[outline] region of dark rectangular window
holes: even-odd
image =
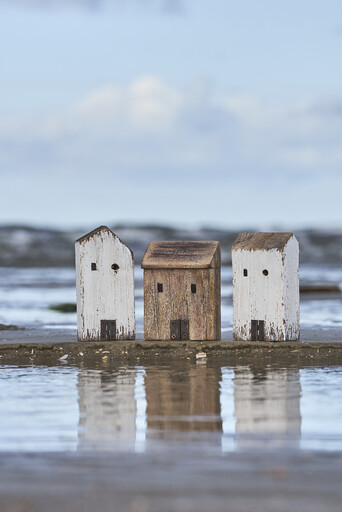
[[[191,291],[194,295],[196,292],[196,284],[191,284]]]
[[[248,272],[247,269],[244,269],[243,272],[243,276],[246,277],[248,276]]]
[[[163,285],[162,283],[158,283],[157,286],[158,291],[159,293],[163,292]]]
[[[96,263],[91,263],[91,269],[92,271],[96,271],[97,269]]]
[[[112,341],[116,340],[116,320],[101,320],[100,324],[101,328],[101,340],[106,341]]]

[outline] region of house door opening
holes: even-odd
[[[112,341],[116,340],[116,320],[101,320],[101,340],[104,341]]]
[[[189,340],[189,320],[178,319],[176,320],[171,320],[170,323],[170,339],[173,340]]]
[[[264,320],[252,320],[251,323],[251,341],[264,341],[265,335],[264,324]]]

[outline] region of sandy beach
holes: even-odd
[[[165,440],[145,453],[83,451],[15,453],[0,453],[0,510],[5,512],[58,512],[62,510],[76,512],[110,511],[131,512],[184,512],[188,511],[239,512],[287,512],[294,509],[303,512],[339,512],[342,496],[340,485],[342,466],[342,456],[340,452],[284,450],[247,450],[225,453],[220,449],[219,433],[212,433],[211,441],[218,439],[210,446],[200,441],[185,444]],[[231,332],[226,332],[221,342],[144,342],[141,335],[134,341],[85,343],[78,342],[74,331],[63,329],[27,329],[0,332],[0,360],[2,365],[36,365],[61,367],[75,365],[81,368],[94,368],[107,374],[112,368],[141,365],[157,368],[171,362],[196,368],[196,353],[205,351],[206,359],[199,364],[237,366],[241,368],[254,367],[292,368],[342,366],[342,329],[303,329],[300,342],[271,343],[259,342],[232,342]]]
[[[75,330],[59,328],[54,329],[44,328],[29,328],[14,330],[0,330],[0,351],[12,345],[24,349],[26,345],[35,345],[44,351],[44,345],[52,347],[56,345],[68,347],[73,352],[83,349],[89,351],[103,347],[117,353],[126,348],[131,351],[147,349],[152,353],[155,348],[170,352],[181,349],[187,350],[205,348],[208,352],[217,351],[250,349],[265,350],[296,350],[305,351],[309,346],[320,347],[333,347],[338,351],[342,346],[342,327],[333,328],[313,328],[301,329],[300,341],[286,342],[239,342],[233,341],[233,334],[231,330],[222,333],[221,340],[204,342],[192,341],[183,342],[171,341],[145,341],[142,332],[137,333],[136,340],[128,341],[100,342],[78,342]]]
[[[184,457],[178,449],[171,453],[135,454],[93,454],[71,453],[66,454],[0,455],[0,504],[2,512],[85,512],[161,512],[228,512],[286,512],[299,510],[303,512],[340,512],[342,495],[340,482],[342,467],[342,454],[304,453],[235,454],[203,453],[199,449]]]

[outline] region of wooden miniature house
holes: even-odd
[[[221,261],[219,241],[171,241],[166,242],[150,242],[142,261],[142,266],[144,270],[144,331],[146,340],[219,340],[221,336],[220,271]]]
[[[77,308],[78,339],[84,341],[131,339],[135,338],[134,280],[133,252],[107,227],[102,226],[77,240],[75,244],[76,262]]]
[[[233,334],[235,340],[272,341],[299,340],[300,332],[299,307],[299,244],[292,233],[240,233],[234,243],[232,249],[233,285]]]

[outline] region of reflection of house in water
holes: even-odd
[[[234,388],[234,395],[236,426],[236,433],[243,435],[238,437],[238,446],[255,444],[256,440],[267,443],[271,440],[278,443],[291,444],[298,443],[301,431],[300,399],[301,389],[298,369],[269,370],[265,369],[242,368],[235,369]]]
[[[147,438],[156,437],[160,439],[166,439],[170,437],[170,431],[197,432],[222,432],[222,424],[220,406],[220,390],[221,370],[214,368],[209,368],[205,365],[199,365],[188,367],[179,364],[174,367],[155,368],[151,367],[146,368],[145,382],[147,406]]]
[[[79,404],[80,418],[79,422],[78,449],[84,450],[91,449],[106,449],[110,448],[115,450],[126,449],[134,449],[136,437],[136,403],[135,396],[136,370],[112,371],[81,369],[78,378]]]

